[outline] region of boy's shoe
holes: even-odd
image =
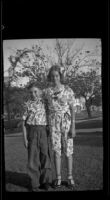
[[[39,191],[39,188],[38,187],[34,187],[34,189],[32,186],[30,189],[29,187],[29,192],[35,192]]]
[[[42,184],[40,187],[40,189],[44,189],[44,190],[48,191],[49,187],[49,183],[44,183],[46,184]]]
[[[39,191],[39,188],[32,188],[32,192],[36,192]]]
[[[49,188],[49,184],[47,183],[45,185],[44,183],[44,188],[47,192]]]

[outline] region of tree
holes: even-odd
[[[36,46],[32,46],[32,48],[30,49],[26,48],[22,50],[17,50],[15,56],[10,55],[9,60],[11,65],[9,71],[11,78],[12,76],[12,81],[17,81],[19,78],[28,77],[30,83],[32,81],[36,82],[42,86],[44,86],[46,82],[46,78],[48,71],[48,67],[46,58],[42,51],[41,46],[40,48],[37,44]]]
[[[12,87],[8,85],[4,84],[4,110],[5,108],[8,115],[8,120],[9,128],[11,128],[11,112],[12,114],[13,112],[14,116],[19,113],[21,116],[23,108],[22,106],[25,100],[26,100],[28,95],[26,90],[25,89],[16,87]]]
[[[8,117],[8,121],[10,127],[11,122],[10,124],[11,120],[11,115],[10,115],[11,113],[10,108],[10,104],[12,101],[10,93],[11,81],[9,76],[7,83],[4,83],[4,93],[3,91],[4,99],[4,111],[6,108],[6,111],[8,115],[7,114]]]
[[[90,107],[95,100],[95,99],[101,95],[101,82],[100,84],[101,76],[101,45],[100,40],[97,41],[96,46],[93,50],[87,50],[83,48],[84,44],[78,48],[74,47],[75,41],[75,40],[69,43],[65,44],[64,40],[58,40],[57,38],[56,43],[56,52],[58,57],[58,61],[59,65],[60,65],[65,77],[65,83],[69,84],[73,89],[77,97],[84,97],[85,99],[85,103],[87,110],[88,116],[91,117],[91,114]]]
[[[83,43],[80,47],[76,47],[75,44],[76,39],[75,41],[75,39],[71,40],[65,40],[67,41],[60,39],[62,40],[56,39],[56,45],[55,47],[56,53],[58,57],[58,63],[61,68],[61,70],[65,77],[69,76],[69,75],[71,71],[75,74],[79,67],[78,62],[79,55],[81,52],[83,48],[84,44]]]
[[[12,87],[12,84],[14,80],[15,82],[20,78],[27,77],[29,78],[29,82],[34,81],[36,81],[39,85],[40,86],[45,86],[45,84],[46,74],[48,69],[47,68],[45,56],[42,52],[42,50],[37,44],[36,46],[32,46],[31,50],[26,48],[21,50],[19,49],[16,50],[15,55],[13,55],[9,56],[10,66],[8,72],[9,75],[8,76],[9,80],[8,80],[7,84],[4,84],[4,106],[6,110],[8,115],[8,121],[10,126],[11,122],[11,113],[14,112],[14,114],[18,113],[22,111],[22,104],[25,98],[26,92],[21,89],[17,87]]]
[[[82,72],[82,73],[77,75],[76,77],[72,77],[69,83],[69,84],[74,91],[76,95],[76,97],[84,97],[85,101],[85,105],[87,109],[88,117],[92,118],[91,117],[91,112],[90,108],[92,104],[93,106],[93,100],[97,97],[101,96],[101,82],[100,82],[101,80],[99,75],[98,77],[96,71],[91,69],[89,72]]]
[[[97,87],[100,85],[96,77],[100,76],[100,74],[97,76],[97,68],[100,72],[101,62],[99,58],[101,58],[100,45],[100,41],[97,42],[99,42],[93,50],[90,50],[84,49],[84,44],[83,44],[78,47],[75,46],[75,41],[77,40],[66,40],[58,39],[56,40],[55,51],[58,58],[58,64],[60,65],[62,73],[64,74],[65,79],[65,83],[68,83],[73,88],[74,85],[74,90],[77,96],[81,97],[82,96],[85,98],[87,111],[89,116],[91,115],[90,110],[90,106],[92,102],[94,96],[98,91]],[[29,49],[26,48],[21,50],[17,50],[15,56],[10,56],[9,58],[10,64],[11,64],[9,73],[11,78],[11,81],[16,80],[21,77],[27,77],[29,78],[29,82],[33,81],[38,83],[37,84],[41,87],[46,87],[47,84],[46,81],[47,76],[49,68],[49,56],[48,59],[40,46],[36,45]],[[97,92],[95,94],[95,88]]]
[[[93,97],[92,101],[92,105],[98,106],[97,107],[102,105],[102,93],[98,93]]]

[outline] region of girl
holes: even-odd
[[[48,80],[51,84],[51,86],[50,87],[46,89],[46,93],[45,94],[48,102],[49,116],[48,121],[49,119],[49,126],[51,135],[52,147],[55,154],[55,159],[56,173],[57,177],[55,181],[54,186],[56,188],[61,186],[61,149],[63,149],[67,157],[68,167],[68,187],[72,188],[72,190],[74,186],[74,182],[72,174],[72,164],[73,158],[72,160],[73,148],[73,137],[75,137],[75,119],[74,104],[74,100],[75,100],[73,91],[69,87],[62,84],[62,73],[61,75],[59,66],[54,65],[56,66],[52,66],[49,72],[48,76]]]

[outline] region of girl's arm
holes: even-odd
[[[76,133],[75,132],[75,110],[73,104],[70,104],[71,120],[71,124],[70,131],[71,137],[75,137]]]
[[[74,108],[75,102],[75,98],[73,90],[70,88],[68,88],[68,94],[67,92],[68,96],[68,102],[71,114],[71,124],[70,131],[68,135],[70,137],[75,137],[75,106]]]

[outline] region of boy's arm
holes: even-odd
[[[27,149],[28,145],[27,134],[27,132],[25,124],[26,121],[28,116],[28,108],[26,103],[24,103],[22,117],[22,126],[23,134],[24,144]]]
[[[45,108],[46,114],[47,123],[46,127],[47,131],[47,136],[49,136],[49,112],[47,104],[46,104]]]
[[[25,121],[23,120],[22,124],[23,134],[24,144],[27,149],[28,146],[27,133],[27,132],[25,124]]]
[[[47,97],[47,91],[48,90],[44,89],[42,94],[43,94],[44,105],[45,107],[46,117],[47,123],[46,127],[47,131],[47,136],[49,136],[49,112],[48,105],[48,101],[46,95]]]

